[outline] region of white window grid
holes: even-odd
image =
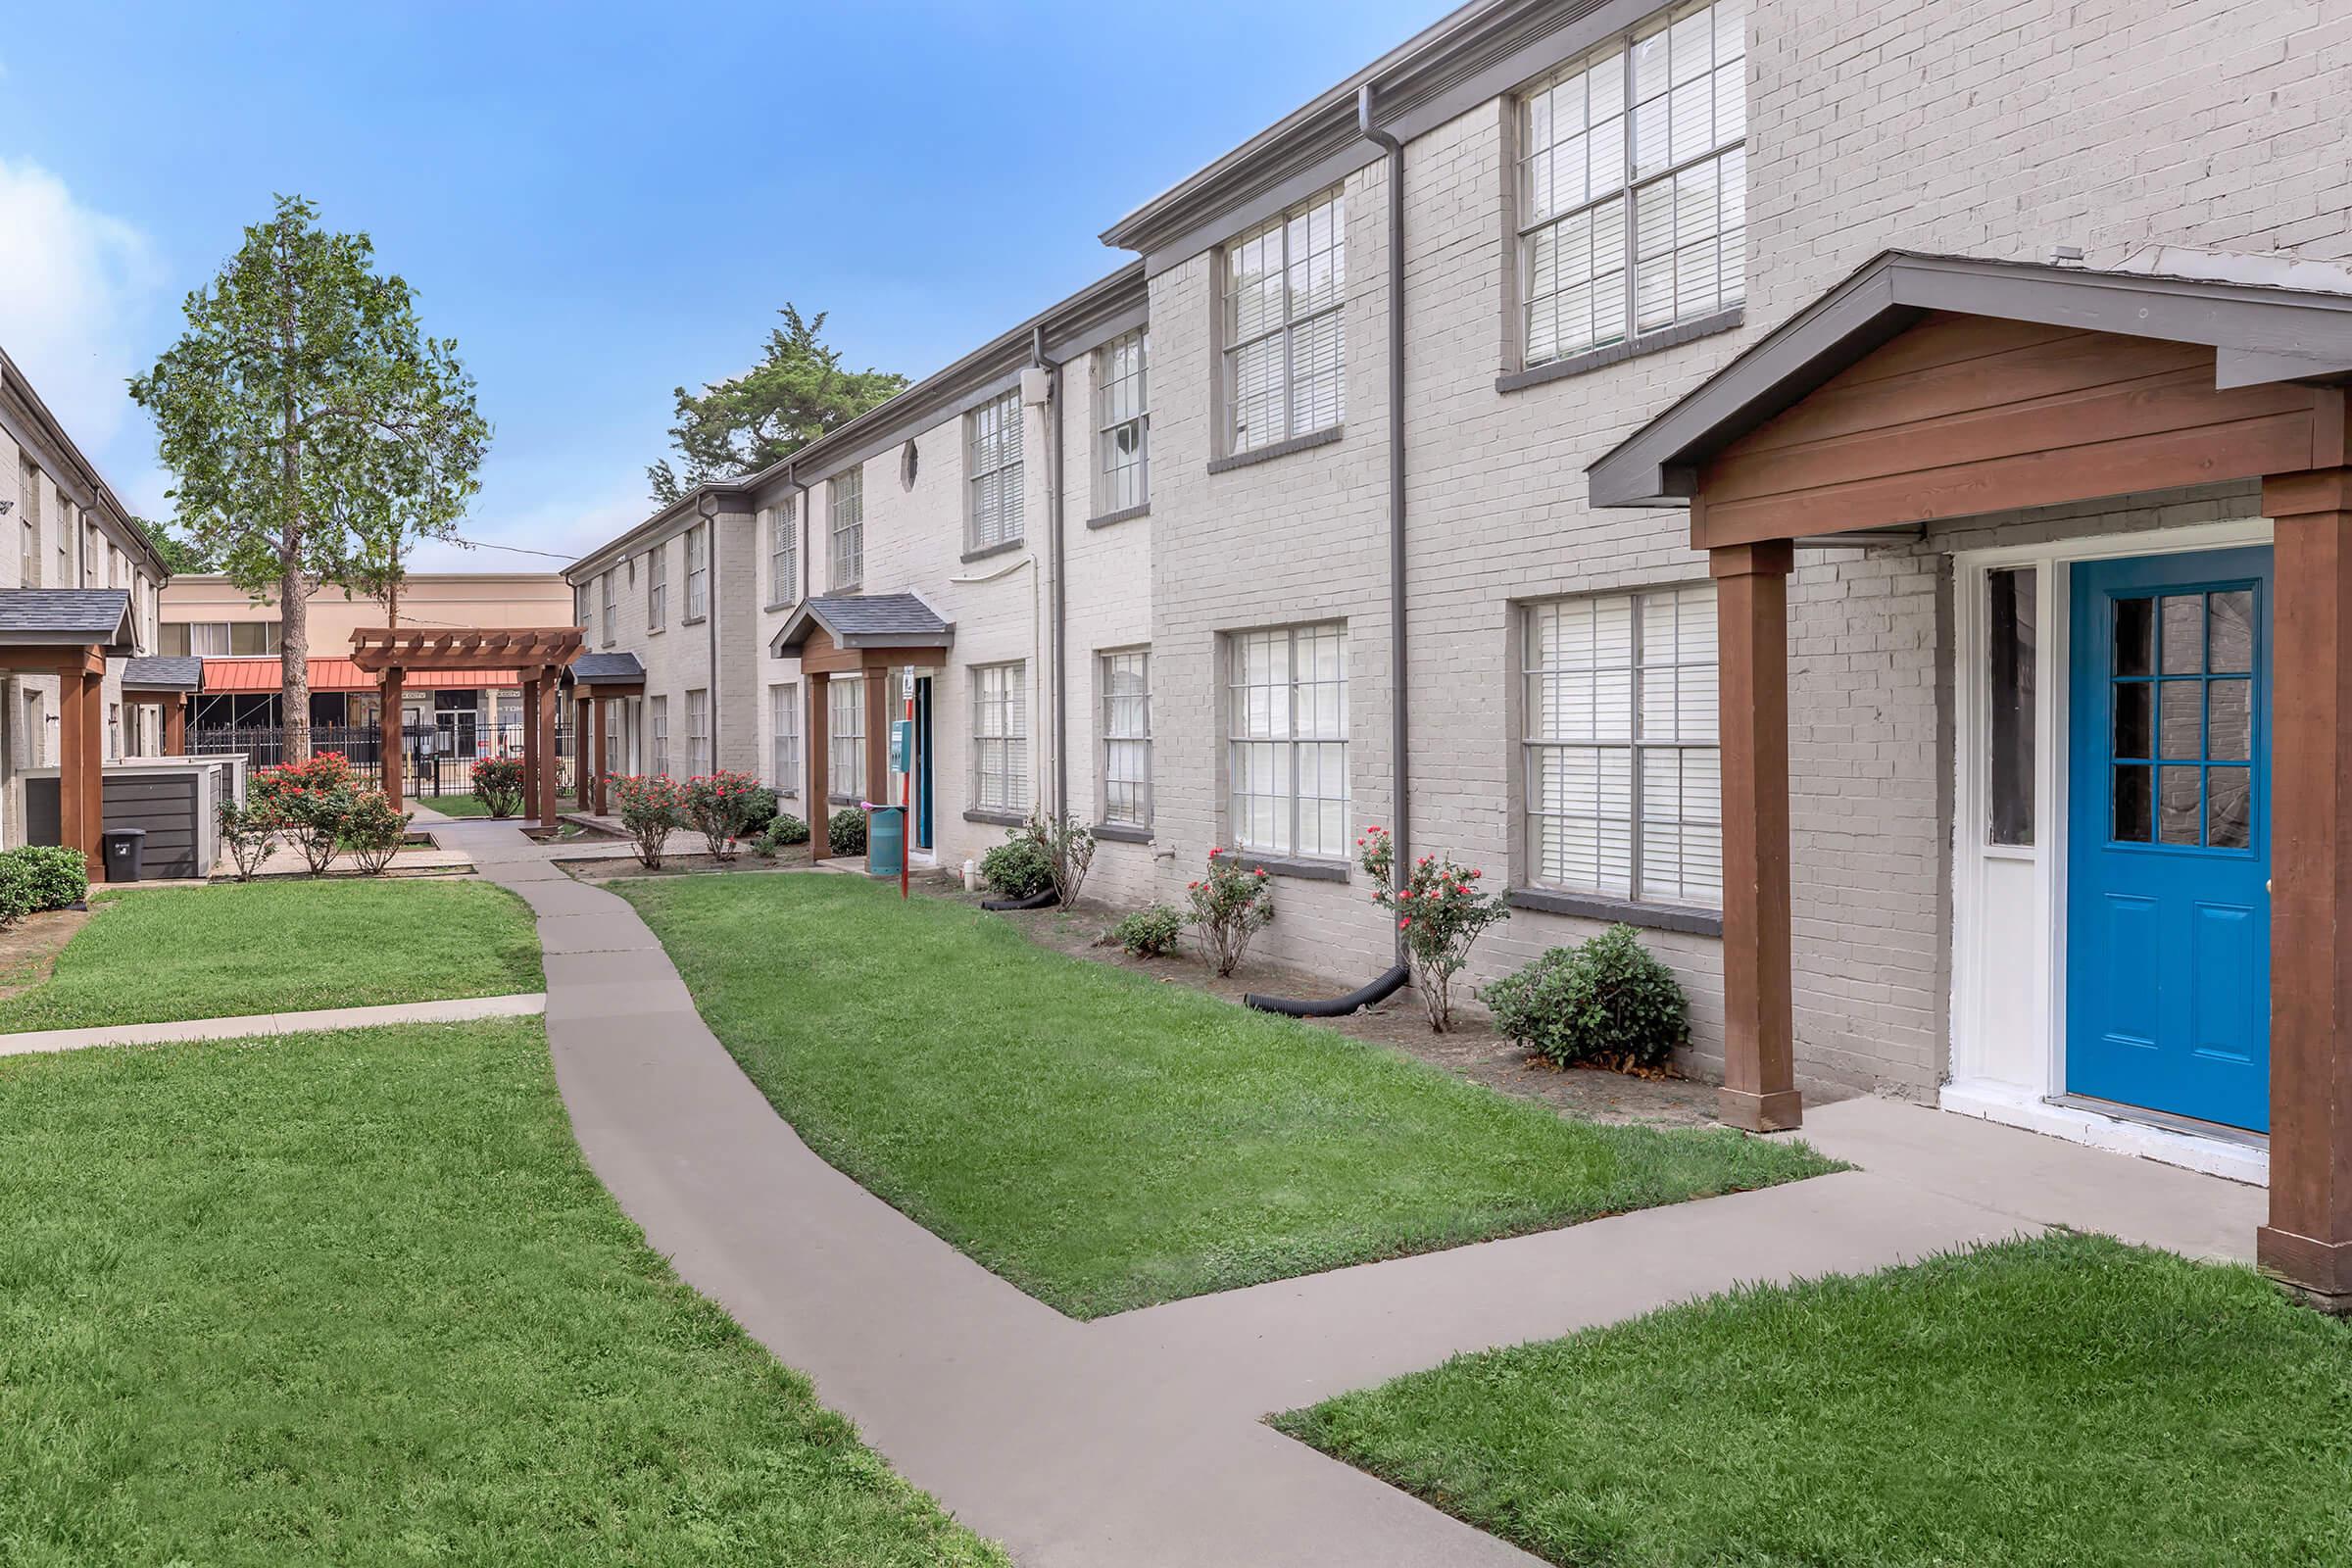
[[[1666,10],[1544,78],[1520,96],[1518,200],[1524,362],[1532,367],[1729,309],[1744,301],[1745,37],[1748,0],[1714,0]]]
[[[665,696],[657,696],[649,700],[649,726],[651,742],[652,773],[659,775],[668,775],[669,768],[667,700]]]
[[[1029,804],[1027,710],[1024,664],[1014,662],[972,667],[973,798],[975,810],[1025,811]]]
[[[1224,253],[1224,390],[1228,450],[1238,454],[1341,424],[1344,415],[1345,203],[1336,188],[1230,243]]]
[[[1111,340],[1096,353],[1096,404],[1099,494],[1097,512],[1105,514],[1145,506],[1149,500],[1150,403],[1148,373],[1149,330],[1139,328]]]
[[[771,510],[769,520],[769,603],[779,605],[794,603],[799,599],[799,522],[796,501],[788,499]]]
[[[1102,655],[1102,821],[1146,828],[1152,820],[1152,722],[1149,651],[1127,650]]]
[[[830,490],[832,542],[830,586],[837,592],[858,589],[862,581],[862,467],[854,467],[832,477]]]
[[[864,740],[864,677],[837,677],[828,682],[827,783],[829,796],[850,801],[862,800],[866,789]]]
[[[1329,623],[1236,634],[1229,636],[1229,776],[1232,841],[1244,850],[1326,859],[1346,858],[1348,828],[1347,633],[1343,624]]]
[[[967,548],[976,550],[1016,542],[1023,537],[1023,416],[1017,389],[979,406],[967,416],[967,482],[968,504]]]
[[[771,710],[771,776],[774,788],[782,795],[797,795],[801,764],[799,692],[796,684],[779,684],[770,687]]]
[[[647,554],[648,569],[647,610],[649,630],[661,630],[665,626],[666,611],[666,544],[656,544]]]
[[[1711,584],[1558,601],[1528,607],[1523,665],[1527,878],[1534,884],[1639,901],[1717,908],[1723,897],[1716,599]]]
[[[702,523],[690,528],[685,535],[686,568],[686,619],[695,620],[707,615],[709,608],[709,523]]]
[[[609,648],[615,644],[617,635],[616,595],[615,572],[609,568],[600,578],[601,646]]]
[[[711,770],[709,691],[704,689],[688,691],[685,695],[687,737],[687,767],[690,778],[708,775]]]

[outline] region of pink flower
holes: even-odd
[[[1473,869],[1468,873],[1470,878],[1474,880],[1483,877],[1483,870],[1479,869]]]
[[[1254,869],[1254,875],[1259,878],[1265,878],[1268,874],[1263,867],[1258,867]]]
[[[1398,926],[1400,930],[1409,928],[1413,922],[1410,916],[1399,919]]]

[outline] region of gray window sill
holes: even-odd
[[[836,794],[829,794],[827,798],[828,804],[837,807],[854,807],[861,804],[858,798],[855,796]]]
[[[827,590],[828,594],[838,595],[857,594],[862,591],[861,582],[851,582],[847,583],[836,583]]]
[[[658,635],[666,630],[666,623],[648,626],[647,635]]]
[[[1116,524],[1149,516],[1151,510],[1150,503],[1146,503],[1094,516],[1088,519],[1084,525],[1090,530],[1109,527]]]
[[[1025,813],[978,808],[967,808],[961,813],[964,820],[971,822],[1006,826],[1022,826],[1029,820]]]
[[[680,624],[685,627],[706,624],[710,616],[706,615],[691,615],[682,617]]]
[[[1740,327],[1744,320],[1743,307],[1739,307],[1643,334],[1627,342],[1607,345],[1544,365],[1501,374],[1495,382],[1496,392],[1505,394],[1581,374],[1622,362],[1677,347],[1702,338]]]
[[[799,604],[801,600],[797,599],[769,603],[762,607],[763,612],[772,613],[790,611]]]
[[[1098,823],[1091,830],[1095,838],[1100,841],[1139,844],[1151,844],[1152,840],[1151,828],[1127,824]]]
[[[1229,850],[1216,858],[1238,864],[1246,870],[1262,868],[1270,875],[1299,880],[1346,883],[1350,880],[1348,862],[1261,856]]]
[[[1626,924],[1642,928],[1721,937],[1723,928],[1721,912],[1702,908],[1655,904],[1539,888],[1514,888],[1505,893],[1506,902],[1515,908]]]
[[[1026,539],[1016,539],[966,551],[961,555],[960,560],[963,564],[969,564],[1016,552],[1024,548]]]
[[[1207,471],[1213,475],[1281,459],[1301,452],[1340,442],[1344,432],[1344,425],[1336,425],[1249,451],[1212,459],[1207,465]]]

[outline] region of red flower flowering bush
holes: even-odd
[[[519,758],[502,756],[478,760],[472,766],[471,793],[480,801],[491,817],[501,819],[515,816],[523,803],[524,781],[523,763]]]
[[[1261,866],[1245,869],[1241,861],[1219,847],[1211,849],[1206,876],[1188,885],[1191,922],[1200,927],[1205,956],[1220,976],[1230,976],[1240,962],[1253,935],[1274,919],[1274,904],[1266,873]]]
[[[723,860],[735,858],[738,840],[752,818],[756,800],[762,791],[757,779],[741,772],[722,770],[689,779],[683,788],[680,805],[684,823],[704,835],[710,856]]]
[[[1433,1032],[1444,1033],[1450,1029],[1450,988],[1453,977],[1465,966],[1471,946],[1486,928],[1509,916],[1503,899],[1479,890],[1484,871],[1459,865],[1452,858],[1424,856],[1411,865],[1401,887],[1391,886],[1396,858],[1392,835],[1375,825],[1359,841],[1359,865],[1378,887],[1372,900],[1396,915],[1415,983],[1425,1003]]]
[[[669,831],[684,824],[685,794],[679,783],[664,774],[613,776],[610,782],[611,794],[623,825],[635,841],[637,858],[649,869],[661,868],[664,844]]]
[[[304,856],[312,876],[321,875],[333,859],[347,819],[365,786],[348,759],[339,753],[317,753],[306,761],[257,769],[248,785],[248,801],[265,818],[286,830]]]

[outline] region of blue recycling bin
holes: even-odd
[[[867,828],[867,871],[870,876],[895,878],[901,875],[905,854],[905,808],[893,806],[876,806],[869,810]]]

